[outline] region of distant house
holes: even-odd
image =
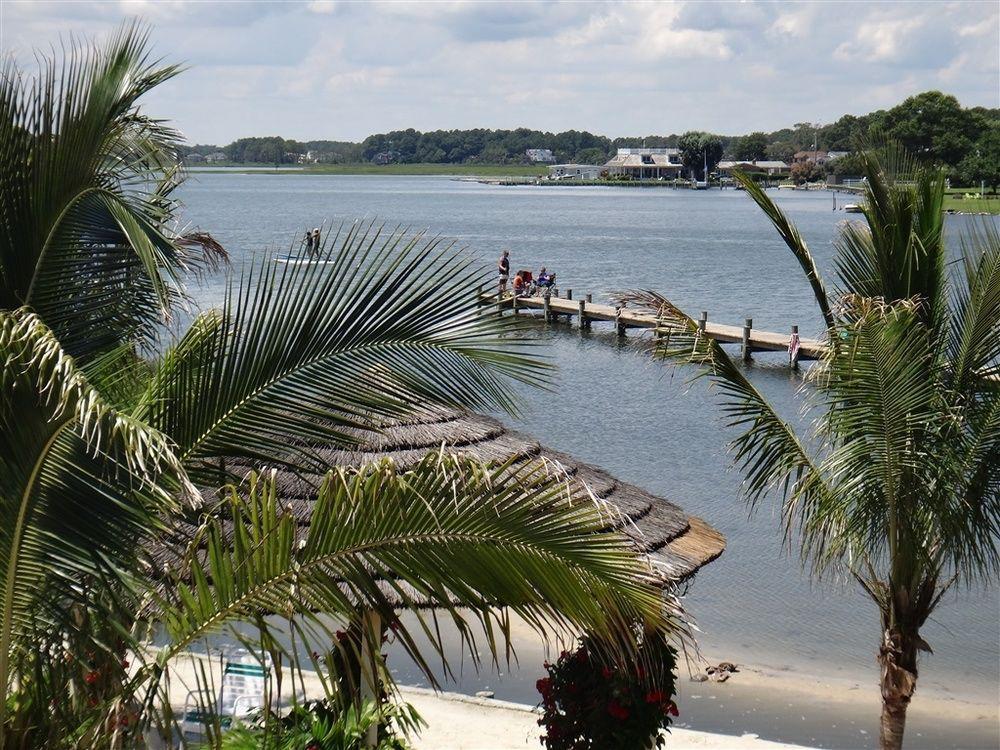
[[[525,154],[529,161],[533,163],[555,163],[555,158],[551,149],[527,149]]]
[[[848,151],[829,151],[827,153],[828,161],[832,161],[836,159],[844,157],[849,155],[851,153]]]
[[[205,161],[210,163],[215,162],[223,162],[228,160],[228,156],[223,152],[215,152],[205,156],[204,159]]]
[[[205,157],[201,154],[197,153],[190,153],[182,159],[187,163],[198,163],[206,161]]]
[[[615,156],[605,164],[604,169],[608,171],[609,175],[627,175],[633,179],[657,179],[674,178],[680,175],[683,168],[681,161],[680,149],[675,148],[619,148]]]
[[[801,163],[812,162],[817,165],[821,166],[829,160],[829,152],[822,150],[814,150],[810,151],[800,151],[795,153],[793,157],[793,163]]]
[[[561,164],[548,166],[550,179],[565,179],[594,180],[599,179],[606,167],[599,165]]]
[[[378,152],[372,159],[372,163],[379,165],[386,165],[395,161],[395,155],[392,151]]]
[[[786,163],[782,161],[772,160],[762,160],[738,161],[720,161],[717,166],[717,171],[724,175],[729,176],[736,170],[748,173],[765,173],[770,176],[784,176],[788,174],[790,170],[790,166]]]

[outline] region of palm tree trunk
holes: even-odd
[[[882,750],[900,750],[902,746],[907,709],[915,689],[917,680],[917,651],[920,640],[916,633],[908,633],[896,627],[884,630],[883,639],[878,658],[881,668],[881,681],[882,709],[880,727],[880,746]]]

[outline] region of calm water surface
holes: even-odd
[[[658,289],[693,314],[706,309],[712,320],[736,324],[751,316],[757,328],[782,331],[797,323],[806,337],[822,330],[822,324],[801,271],[764,216],[742,192],[555,187],[502,188],[436,177],[243,175],[195,175],[181,190],[190,222],[214,234],[230,251],[235,264],[296,242],[305,228],[368,217],[453,238],[492,265],[503,246],[511,249],[512,268],[545,266],[558,272],[561,287],[594,294],[595,301],[614,289]],[[590,335],[561,327],[538,331],[560,372],[553,392],[525,391],[525,412],[516,425],[552,447],[565,451],[672,500],[715,525],[728,538],[725,555],[699,573],[686,602],[701,627],[700,647],[714,657],[871,683],[878,678],[873,657],[879,634],[875,609],[854,587],[836,582],[812,584],[795,557],[783,553],[776,512],[767,506],[750,518],[738,500],[740,479],[729,467],[726,440],[711,393],[703,383],[689,384],[689,373],[650,362],[647,347],[637,334],[622,343],[597,324]],[[935,652],[923,660],[919,695],[934,692],[996,702],[1000,680],[1000,600],[995,586],[988,591],[958,592],[949,596],[923,634]],[[823,270],[830,273],[836,226],[846,215],[832,211],[831,194],[782,191],[776,199],[798,224]],[[790,418],[800,420],[792,397],[802,381],[781,365],[781,356],[761,354],[750,368],[752,379]],[[474,690],[489,682],[499,696],[533,703],[537,665],[526,663],[514,676],[466,676],[459,687]],[[689,711],[689,721],[701,728],[725,730],[722,707]],[[196,292],[202,303],[218,303],[223,290],[218,279],[210,279]],[[816,731],[776,733],[784,740],[808,742]],[[824,735],[833,747],[848,742],[835,733]],[[962,217],[949,218],[949,232],[961,230]],[[922,746],[942,746],[940,737]]]

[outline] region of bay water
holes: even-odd
[[[545,267],[558,273],[559,287],[603,302],[612,291],[656,289],[695,317],[704,309],[713,321],[739,325],[749,316],[756,328],[786,332],[796,323],[804,337],[818,335],[823,325],[803,273],[768,221],[744,192],[561,186],[505,187],[440,177],[195,174],[180,190],[187,222],[213,234],[230,252],[234,266],[295,247],[306,229],[364,219],[452,238],[492,269],[502,248],[511,250],[511,269]],[[592,331],[584,333],[565,325],[537,326],[540,349],[559,368],[551,390],[522,389],[522,413],[509,423],[541,441],[672,501],[709,522],[727,537],[726,553],[696,575],[684,603],[699,625],[698,643],[707,655],[791,674],[831,678],[868,686],[877,682],[878,617],[875,608],[850,581],[812,581],[792,548],[783,547],[778,508],[766,504],[751,515],[740,499],[740,475],[730,468],[727,433],[707,381],[691,382],[692,370],[652,361],[648,339],[635,332],[620,340],[607,326],[596,322]],[[923,657],[918,694],[996,704],[1000,685],[1000,599],[996,583],[986,589],[958,590],[948,595],[922,633],[935,652]],[[804,706],[801,727],[743,703],[741,722],[733,722],[734,705],[684,689],[682,708],[687,725],[714,731],[755,731],[763,736],[830,747],[865,747],[877,736],[877,725],[839,730],[817,705]],[[822,270],[832,282],[836,227],[851,216],[835,210],[829,192],[774,191],[777,202],[798,225]],[[787,418],[805,428],[807,420],[797,409],[802,376],[790,371],[782,354],[758,354],[748,369],[751,378]],[[519,668],[463,673],[456,688],[471,692],[489,686],[500,697],[534,704],[540,665],[522,658]],[[966,733],[935,731],[931,725],[907,736],[910,747],[989,747],[999,742],[996,710]],[[193,290],[200,305],[219,304],[224,288],[218,273]],[[403,681],[419,682],[419,674],[394,657],[392,664]],[[948,217],[948,235],[954,239],[973,218]]]

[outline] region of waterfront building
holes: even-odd
[[[785,161],[771,160],[737,160],[735,161],[720,161],[717,166],[717,171],[724,176],[730,176],[736,170],[748,173],[765,173],[769,176],[781,177],[789,175],[790,167]]]
[[[678,177],[683,169],[680,152],[678,148],[646,148],[619,148],[616,155],[604,165],[604,169],[611,175],[626,175],[633,179],[672,179]]]
[[[545,149],[537,148],[535,149],[527,149],[525,153],[528,160],[533,163],[555,163],[555,158],[551,149]]]
[[[606,168],[601,165],[559,164],[549,166],[549,175],[550,179],[568,179],[591,180],[599,179]]]
[[[828,152],[824,150],[804,150],[796,152],[793,156],[793,163],[799,163],[812,162],[817,165],[821,166],[831,159]]]
[[[224,152],[215,152],[205,156],[205,161],[210,163],[215,162],[221,162],[229,160],[227,156]]]

